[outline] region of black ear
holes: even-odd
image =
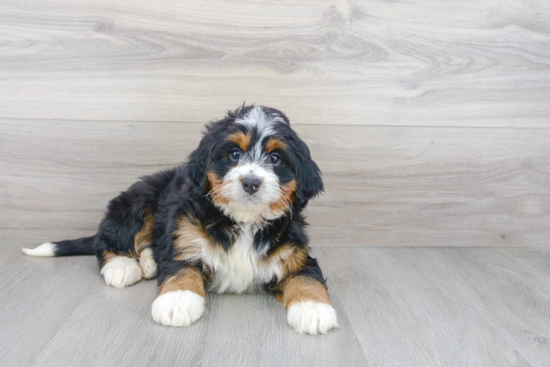
[[[296,152],[299,163],[297,166],[296,177],[297,183],[296,196],[299,202],[305,205],[309,200],[319,195],[324,189],[323,183],[320,170],[316,163],[312,160],[309,149],[305,143],[298,138],[297,142],[297,152]]]
[[[199,195],[205,194],[207,181],[206,176],[206,168],[210,160],[210,143],[207,134],[201,141],[198,148],[189,155],[187,170],[187,175],[194,188],[194,192]]]

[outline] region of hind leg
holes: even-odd
[[[122,255],[122,256],[109,251],[104,251],[101,255],[104,261],[101,267],[101,273],[103,276],[107,285],[113,286],[117,288],[123,288],[134,284],[142,279],[142,271],[136,259],[131,257]]]
[[[139,261],[139,266],[141,270],[143,278],[147,279],[151,279],[157,277],[158,269],[157,264],[153,256],[153,252],[151,248],[147,248],[142,250],[140,254]]]
[[[139,281],[143,278],[150,279],[157,275],[157,267],[151,247],[154,219],[152,215],[147,214],[142,218],[132,215],[132,211],[126,211],[123,217],[119,212],[125,211],[125,201],[118,202],[116,197],[110,204],[108,214],[101,224],[96,245],[96,252],[106,284],[119,288],[129,286]],[[128,232],[134,232],[134,236],[128,236]]]
[[[104,277],[106,284],[119,288],[127,287],[138,282],[143,278],[147,279],[151,279],[157,276],[158,270],[156,262],[153,257],[152,249],[146,248],[140,253],[139,261],[133,257],[121,255],[117,255],[106,250],[103,255],[104,261],[101,269],[101,273]]]

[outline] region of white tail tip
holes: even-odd
[[[33,249],[26,248],[22,248],[22,250],[26,255],[40,257],[48,257],[55,256],[55,251],[57,246],[53,243],[49,242],[45,243],[44,243],[37,247]]]

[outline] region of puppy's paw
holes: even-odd
[[[135,259],[123,256],[115,256],[105,264],[101,270],[101,273],[104,277],[106,284],[118,288],[122,288],[133,284],[142,279],[142,272],[136,260]]]
[[[311,301],[294,303],[288,310],[287,318],[288,324],[298,332],[302,334],[310,334],[315,335],[319,333],[326,334],[331,329],[338,326],[336,312],[334,308],[328,304]]]
[[[139,265],[142,272],[143,278],[147,279],[151,279],[157,276],[158,271],[157,264],[154,259],[152,249],[146,248],[141,252],[139,261]]]
[[[205,299],[201,296],[189,290],[184,291],[179,290],[165,293],[156,298],[152,306],[152,314],[154,321],[165,326],[171,326],[175,327],[182,326],[187,326],[199,319],[205,311]]]

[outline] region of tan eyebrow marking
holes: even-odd
[[[240,148],[242,151],[246,151],[249,147],[252,139],[252,134],[249,130],[246,134],[241,131],[239,131],[229,135],[227,138],[228,141],[232,141],[236,143]]]
[[[266,144],[266,149],[267,153],[270,153],[277,149],[287,150],[287,145],[279,139],[277,138],[271,138]]]

